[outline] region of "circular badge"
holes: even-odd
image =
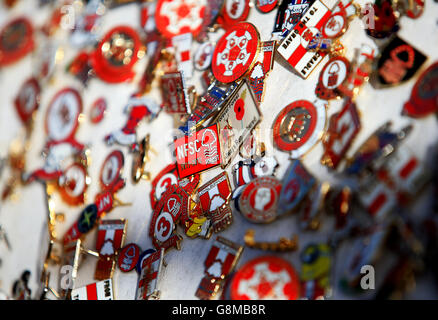
[[[319,81],[315,93],[320,99],[327,100],[333,99],[339,97],[340,95],[336,90],[344,81],[347,77],[349,69],[349,62],[346,58],[339,56],[335,56],[329,60],[323,68],[321,72],[319,77]]]
[[[106,158],[101,168],[100,175],[100,184],[104,190],[113,189],[115,185],[119,183],[123,169],[124,163],[124,156],[122,152],[117,149],[110,154]]]
[[[63,142],[72,139],[79,125],[79,116],[82,111],[82,101],[79,93],[77,90],[70,88],[65,88],[58,92],[52,100],[49,106],[46,116],[46,131],[51,141]]]
[[[235,274],[231,283],[230,294],[232,300],[297,300],[300,296],[300,281],[296,271],[288,261],[276,256],[264,256],[252,260],[247,263],[239,270]]]
[[[282,185],[280,181],[273,177],[266,176],[256,178],[246,185],[241,194],[239,200],[239,207],[240,211],[245,218],[254,223],[268,223],[274,221],[277,215],[277,207]]]
[[[346,14],[339,13],[335,13],[329,18],[325,24],[322,29],[322,34],[324,39],[325,38],[334,39],[339,37],[343,34],[344,34],[347,28],[347,19],[345,15]]]
[[[23,17],[20,17],[8,23],[0,32],[0,66],[3,66],[11,64],[21,59],[34,49],[33,30],[31,22],[27,19]]]
[[[59,184],[60,188],[60,194],[62,198],[67,204],[75,206],[84,203],[85,195],[89,183],[86,170],[84,166],[78,163],[74,163],[67,168],[64,172]]]
[[[292,103],[285,107],[278,115],[273,124],[273,131],[274,143],[277,148],[283,151],[291,152],[291,158],[297,159],[308,151],[312,146],[316,144],[321,137],[325,126],[326,118],[326,111],[325,106],[317,105],[305,100],[300,100]]]
[[[255,0],[255,4],[257,9],[261,12],[264,13],[268,13],[275,9],[277,5],[278,1],[279,0]]]
[[[123,272],[129,272],[133,270],[136,266],[139,260],[140,254],[141,249],[140,248],[137,244],[131,243],[122,248],[118,255],[118,265],[119,269]]]
[[[204,42],[204,43],[200,45],[196,52],[194,56],[194,66],[196,70],[203,71],[209,68],[211,64],[214,48],[214,44],[211,42]]]
[[[186,33],[191,33],[194,37],[198,35],[202,29],[204,16],[205,14],[207,2],[206,0],[158,0],[155,15],[156,27],[161,34],[167,38],[169,38]]]
[[[80,217],[78,221],[78,230],[83,234],[84,234],[90,231],[93,227],[97,219],[98,213],[98,209],[96,205],[94,204],[89,204],[91,205],[86,206],[84,210],[81,213]]]
[[[250,0],[225,0],[225,1],[220,19],[218,19],[222,25],[226,28],[240,22],[245,21],[248,16],[250,9]]]
[[[438,111],[438,62],[433,64],[424,71],[420,76],[414,86],[412,90],[411,96],[409,101],[404,104],[403,114],[416,118],[427,116],[433,113]]]
[[[217,80],[223,83],[229,83],[238,79],[248,72],[252,68],[259,50],[259,35],[255,26],[250,23],[242,22],[231,27],[220,39],[217,44],[213,54],[212,67],[213,74]]]
[[[38,82],[35,78],[30,78],[22,85],[17,96],[14,101],[16,110],[22,122],[26,125],[30,121],[34,112],[38,109],[40,100],[40,94],[41,90],[40,86]]]
[[[132,69],[139,58],[139,52],[141,49],[141,41],[136,31],[130,27],[126,26],[119,26],[110,30],[104,37],[92,55],[92,65],[98,77],[107,82],[112,83],[117,83],[133,79],[135,74]]]
[[[105,99],[103,98],[98,98],[93,104],[90,111],[90,121],[95,124],[99,123],[103,120],[107,107],[107,103]]]

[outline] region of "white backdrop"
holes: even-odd
[[[125,175],[128,185],[117,194],[123,201],[132,202],[132,206],[117,208],[107,215],[107,219],[127,218],[128,224],[125,243],[136,242],[143,250],[153,247],[148,232],[152,211],[149,200],[151,184],[143,180],[134,186],[130,177],[132,158],[127,147],[108,147],[103,140],[108,133],[123,126],[126,120],[123,108],[129,97],[135,91],[138,78],[146,64],[146,57],[135,66],[138,73],[134,83],[110,85],[96,78],[91,80],[87,88],[83,88],[81,83],[65,72],[65,67],[78,52],[69,46],[66,32],[61,30],[54,36],[64,49],[65,56],[49,84],[43,88],[40,108],[36,118],[30,149],[26,155],[28,172],[39,167],[44,163],[40,153],[45,144],[44,119],[49,102],[57,91],[67,86],[78,88],[82,94],[85,118],[76,134],[77,140],[90,146],[92,161],[89,171],[91,181],[87,197],[91,201],[99,190],[98,176],[102,162],[113,149],[121,149],[125,155]],[[0,256],[3,262],[0,268],[0,289],[10,294],[13,281],[19,277],[24,269],[29,269],[32,273],[30,288],[36,293],[38,276],[36,270],[40,247],[41,233],[46,231],[46,212],[44,190],[41,184],[36,182],[28,186],[17,190],[18,199],[0,203],[0,221],[7,233],[13,249],[9,252],[4,244],[0,242]],[[436,141],[438,136],[437,119],[433,116],[414,121],[400,115],[403,103],[408,99],[415,80],[411,80],[404,84],[393,88],[376,90],[366,83],[357,99],[357,104],[361,114],[362,128],[350,150],[350,155],[377,127],[392,119],[394,131],[413,121],[414,130],[404,143],[423,160],[427,151]],[[168,266],[164,269],[160,283],[162,299],[196,299],[194,294],[204,271],[204,262],[213,240],[192,239],[184,238],[181,251],[173,250],[164,256]],[[263,119],[260,125],[261,129],[270,128],[278,112],[289,103],[299,99],[313,100],[318,75],[327,57],[305,81],[284,68],[278,56],[266,83],[266,93],[261,108]],[[9,143],[19,133],[21,125],[14,111],[12,102],[22,84],[32,73],[35,58],[30,55],[18,63],[0,70],[0,157],[6,156]],[[426,67],[438,59],[438,39],[437,34],[438,4],[431,0],[427,0],[424,14],[417,20],[401,17],[399,35],[427,55]],[[219,235],[242,244],[245,231],[249,228],[256,229],[256,238],[272,241],[298,232],[297,217],[291,217],[262,226],[250,224],[235,211],[233,225]],[[139,138],[150,132],[152,147],[160,153],[153,156],[147,166],[153,177],[172,160],[167,146],[171,139],[166,133],[173,127],[173,119],[162,111],[158,118],[149,124],[142,122],[137,131]],[[99,35],[103,34],[116,25],[125,24],[139,29],[139,5],[133,4],[107,11]],[[48,18],[49,8],[38,9],[35,1],[20,1],[13,10],[0,10],[0,26],[14,17],[23,14],[30,18],[36,25],[40,25]],[[348,60],[353,57],[353,51],[363,43],[374,45],[373,39],[366,37],[361,20],[355,19],[342,39]],[[334,183],[339,183],[337,176],[319,163],[323,147],[319,144],[303,158],[303,163],[316,178]],[[138,275],[134,272],[125,274],[116,269],[114,276],[115,295],[117,299],[134,299]],[[247,20],[258,27],[262,41],[269,40],[276,12],[261,14],[253,7]],[[67,206],[56,195],[56,211],[65,213],[65,222],[58,224],[56,230],[59,239],[79,216],[80,208]],[[105,118],[100,124],[94,125],[87,119],[91,105],[100,95],[108,100],[108,111]],[[299,232],[300,248],[310,241],[325,241],[332,227],[332,221],[326,220],[319,232]],[[96,261],[93,257],[88,257],[80,267],[76,287],[92,283]],[[275,174],[281,179],[288,166],[288,154],[276,151],[275,155],[280,165]],[[245,247],[238,266],[255,257],[265,253]],[[299,270],[300,265],[298,252],[278,254],[288,260]],[[426,289],[419,282],[415,297],[432,297],[434,293]],[[87,236],[85,247],[94,250],[96,241],[96,230]],[[222,170],[217,168],[203,173],[201,183],[207,181]],[[341,101],[330,102],[328,116],[340,110]],[[199,80],[200,75],[197,71],[188,84],[194,84],[202,92]],[[56,288],[58,267],[52,266],[52,285]],[[156,83],[149,96],[161,101]],[[335,288],[334,298],[350,298]],[[344,247],[340,248],[336,265],[341,264]],[[1,176],[1,186],[9,175],[7,168]],[[217,39],[224,32],[220,30],[210,38]],[[227,170],[231,179],[231,171],[229,166]]]

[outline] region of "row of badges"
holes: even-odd
[[[181,132],[171,146],[176,160],[153,178],[150,196],[152,211],[148,234],[154,248],[143,251],[136,243],[124,244],[127,219],[105,220],[104,216],[117,206],[128,205],[117,198],[116,193],[127,183],[123,177],[124,155],[120,150],[111,151],[102,165],[99,181],[101,189],[91,204],[86,205],[86,193],[90,180],[87,170],[89,149],[75,138],[84,109],[80,92],[73,88],[65,88],[56,93],[49,104],[45,120],[46,141],[44,167],[28,172],[23,153],[27,149],[34,116],[38,109],[44,82],[38,75],[23,84],[14,102],[17,114],[26,129],[25,139],[10,150],[11,181],[1,195],[5,199],[10,196],[17,182],[24,184],[37,180],[45,184],[48,206],[49,242],[42,275],[44,296],[50,291],[57,297],[76,299],[114,299],[113,274],[116,266],[123,272],[138,271],[138,282],[135,299],[159,299],[158,285],[167,249],[181,247],[180,228],[187,237],[208,239],[233,224],[233,211],[237,211],[251,223],[268,223],[297,212],[302,230],[318,230],[324,212],[336,216],[336,231],[348,230],[354,197],[374,221],[381,221],[394,211],[398,202],[411,202],[429,180],[425,166],[400,143],[410,133],[410,126],[394,133],[388,123],[371,135],[351,158],[346,157],[354,140],[361,129],[360,113],[355,102],[359,89],[368,81],[377,88],[401,84],[413,78],[424,65],[428,57],[394,33],[399,29],[398,18],[402,14],[414,19],[421,15],[424,2],[401,1],[392,7],[387,0],[373,5],[377,27],[366,31],[371,37],[388,39],[379,49],[366,45],[357,48],[352,62],[342,55],[345,50],[340,40],[352,19],[360,15],[361,7],[351,1],[254,1],[261,14],[278,9],[271,41],[262,41],[256,26],[246,21],[251,8],[249,0],[231,1],[160,0],[141,4],[141,32],[125,25],[113,27],[99,40],[95,33],[106,10],[124,2],[88,1],[69,40],[81,50],[66,69],[85,84],[93,76],[112,84],[135,80],[137,62],[147,54],[148,61],[136,92],[132,94],[124,108],[128,118],[123,128],[108,133],[104,141],[109,145],[127,146],[133,155],[132,183],[151,178],[145,168],[151,148],[148,135],[139,141],[135,130],[142,119],[154,120],[161,110],[172,115]],[[212,299],[222,291],[225,297],[233,299],[314,299],[330,296],[331,248],[324,244],[311,244],[301,251],[302,271],[300,275],[287,260],[274,256],[264,256],[254,259],[236,270],[244,246],[217,235],[205,262],[205,273],[195,294],[200,299]],[[261,104],[268,86],[266,80],[274,67],[274,55],[284,60],[305,80],[326,56],[330,57],[321,70],[315,90],[316,99],[301,99],[286,105],[275,118],[272,126],[274,147],[290,155],[291,160],[283,177],[276,177],[277,159],[265,153],[263,143],[257,135],[257,128],[262,119]],[[55,188],[67,204],[84,206],[77,220],[63,236],[64,254],[76,273],[83,253],[98,257],[94,278],[100,282],[58,294],[49,284],[48,262],[54,263],[53,248],[59,242],[53,229],[62,216],[54,212],[52,196]],[[34,33],[32,23],[24,17],[10,21],[0,32],[0,67],[8,66],[34,50]],[[402,110],[403,115],[419,118],[436,112],[436,62],[422,72]],[[320,140],[324,149],[321,163],[357,180],[357,187],[333,186],[312,176],[301,160]],[[247,247],[264,251],[296,251],[299,237],[282,238],[276,243],[254,241],[254,230],[248,229],[244,241]],[[98,98],[91,107],[89,118],[92,124],[99,124],[107,113],[106,98]],[[201,96],[187,83],[194,75],[194,70],[201,72],[206,91]],[[24,273],[13,295],[21,299],[30,298]],[[97,229],[96,251],[84,249],[82,242],[93,229]],[[344,98],[342,109],[327,119],[328,100]],[[59,26],[59,11],[54,9],[53,17],[43,30],[50,37]],[[146,95],[155,80],[159,80],[161,104]],[[207,182],[201,182],[202,171],[220,167],[223,171]],[[215,43],[209,39],[209,34],[219,27],[226,31]],[[41,70],[48,76],[54,61],[48,57]],[[232,164],[234,190],[226,170]],[[192,54],[193,40],[201,43]],[[239,153],[245,160],[233,163]]]

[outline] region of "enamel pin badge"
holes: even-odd
[[[139,261],[141,270],[139,275],[137,288],[136,293],[136,300],[147,300],[151,299],[158,300],[160,296],[160,292],[158,289],[158,284],[162,270],[162,268],[164,261],[164,248],[156,251],[152,253],[146,255]]]
[[[105,279],[107,280],[100,281],[96,283],[93,283],[83,287],[73,289],[71,294],[72,300],[114,300],[113,284],[112,279]]]
[[[24,17],[20,17],[11,21],[0,30],[0,68],[9,65],[18,61],[31,52],[34,48],[34,30],[30,21]]]

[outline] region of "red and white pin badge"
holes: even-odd
[[[58,182],[59,187],[59,191],[63,201],[70,205],[76,206],[85,203],[85,194],[88,188],[90,181],[88,176],[86,167],[80,163],[74,163],[68,167],[60,178]]]
[[[164,249],[162,249],[157,251],[150,254],[145,255],[140,262],[140,266],[141,270],[139,275],[137,288],[136,293],[136,300],[158,299],[160,294],[158,288],[158,284],[163,264],[164,259]]]
[[[100,123],[103,119],[105,115],[105,113],[107,109],[107,103],[105,98],[98,98],[93,104],[90,111],[90,121],[94,124]]]
[[[355,103],[348,99],[340,112],[335,114],[330,118],[329,127],[323,141],[324,153],[321,159],[322,163],[334,169],[336,169],[350,147],[354,139],[360,130],[361,129],[361,125],[358,112]]]
[[[213,56],[215,46],[214,42],[206,41],[199,46],[195,53],[193,61],[194,67],[195,69],[199,71],[203,71],[209,68],[211,64]]]
[[[118,256],[118,265],[119,269],[123,272],[129,272],[133,270],[136,266],[140,256],[141,250],[141,249],[137,244],[131,243],[122,248],[119,253]]]
[[[91,56],[91,63],[97,76],[103,80],[110,83],[118,83],[130,80],[132,80],[135,75],[134,66],[141,56],[140,51],[143,51],[140,39],[136,31],[128,26],[117,26],[110,30],[103,38],[96,49]]]
[[[103,191],[110,191],[113,193],[117,192],[120,189],[125,186],[125,181],[122,176],[124,164],[124,156],[122,152],[118,150],[115,150],[109,154],[104,161],[101,168],[99,182]]]
[[[242,215],[251,222],[256,223],[269,223],[276,219],[277,215],[277,211],[282,184],[280,181],[273,177],[267,176],[262,176],[254,179],[245,186],[239,198],[239,208]]]
[[[286,152],[290,152],[292,158],[296,159],[302,156],[316,144],[322,136],[326,121],[326,106],[319,103],[312,103],[306,100],[300,100],[292,103],[285,107],[278,115],[274,122],[273,127],[274,145],[279,149]]]
[[[268,13],[275,9],[277,7],[278,1],[279,0],[255,0],[255,4],[257,9],[261,12],[264,13]]]
[[[12,64],[20,60],[34,49],[34,42],[33,27],[31,23],[27,18],[19,17],[9,22],[0,32],[0,67]]]
[[[184,76],[182,72],[178,71],[179,72],[168,72],[161,76],[161,90],[164,109],[169,113],[175,114],[187,114],[191,112],[190,104],[187,89],[185,82]]]
[[[217,18],[217,22],[225,29],[231,28],[234,25],[238,23],[246,20],[249,14],[250,8],[250,0],[225,0],[222,8],[221,15]]]
[[[38,109],[40,101],[40,96],[41,88],[36,78],[30,78],[22,85],[17,96],[14,101],[16,110],[23,124],[29,125],[33,115],[36,110]]]
[[[321,71],[319,78],[319,81],[315,90],[317,97],[324,100],[328,100],[338,98],[341,94],[337,89],[346,79],[348,75],[349,71],[350,64],[348,60],[341,56],[335,56],[328,61]]]
[[[155,16],[156,26],[159,32],[165,37],[170,39],[171,38],[186,33],[190,33],[194,36],[198,35],[201,31],[207,4],[207,0],[158,0],[156,7]]]
[[[247,73],[252,67],[258,54],[260,45],[259,38],[259,34],[255,26],[250,23],[243,22],[233,26],[221,37],[216,46],[213,54],[212,67],[213,74],[217,80],[223,83],[229,83],[238,79]]]
[[[95,269],[94,279],[101,280],[112,278],[116,263],[116,256],[119,250],[123,245],[127,225],[125,219],[120,219],[116,220],[107,220],[101,221],[98,227],[96,246],[96,250],[99,254],[99,259],[96,265],[96,271]]]
[[[231,283],[230,294],[232,300],[297,300],[300,296],[300,280],[297,272],[289,262],[277,256],[264,256],[251,260],[236,272]]]
[[[100,281],[96,283],[93,283],[83,287],[73,289],[71,293],[72,300],[114,300],[114,296],[112,279],[105,279],[107,280]]]

